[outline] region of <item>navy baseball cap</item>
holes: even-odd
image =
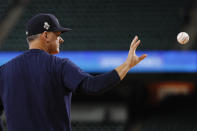
[[[34,16],[27,22],[26,29],[26,35],[29,36],[39,34],[45,32],[43,31],[52,32],[61,32],[63,33],[71,30],[73,30],[69,28],[65,28],[60,25],[57,18],[52,14],[47,14],[41,13],[39,14],[38,14]]]

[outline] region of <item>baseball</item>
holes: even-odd
[[[186,44],[189,40],[189,35],[185,32],[180,32],[177,36],[177,41],[181,44]]]

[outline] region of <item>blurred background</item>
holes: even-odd
[[[65,42],[61,47],[61,53],[57,56],[62,57],[68,57],[75,63],[84,70],[94,75],[100,74],[111,70],[121,64],[126,58],[130,44],[135,35],[138,35],[141,43],[136,54],[148,53],[148,58],[131,70],[123,81],[122,81],[113,89],[103,94],[94,96],[90,95],[74,94],[72,101],[72,111],[71,115],[73,131],[196,131],[197,127],[196,123],[197,119],[196,104],[197,96],[196,92],[197,58],[197,0],[0,0],[0,66],[29,48],[26,42],[25,25],[30,18],[38,13],[51,13],[58,17],[61,26],[72,28],[73,30],[62,35]],[[178,33],[184,31],[190,35],[190,41],[185,45],[179,44],[176,39]],[[4,129],[6,131],[6,118],[3,111],[1,117],[3,121]]]

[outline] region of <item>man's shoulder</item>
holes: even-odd
[[[64,58],[57,56],[53,55],[49,56],[51,57],[51,61],[55,63],[56,64],[64,64],[69,63],[70,60],[68,58]]]
[[[0,73],[3,68],[5,64],[1,65],[0,66]]]
[[[12,63],[16,61],[22,57],[22,54],[19,55],[14,57],[9,60],[0,67],[1,68],[5,67],[7,65]]]
[[[44,57],[42,58],[47,59],[47,56],[50,60],[51,57],[54,57],[52,56],[51,55],[44,52],[45,51],[33,50],[29,50],[22,52],[22,53],[17,56],[16,56],[8,61],[8,62],[5,63],[5,65],[14,63],[22,61],[22,62],[30,60],[33,58],[38,57]]]

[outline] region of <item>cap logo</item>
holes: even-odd
[[[26,31],[26,35],[28,35],[28,31]]]
[[[51,26],[47,23],[49,22],[44,22],[44,26],[43,26],[47,31],[50,27]]]

